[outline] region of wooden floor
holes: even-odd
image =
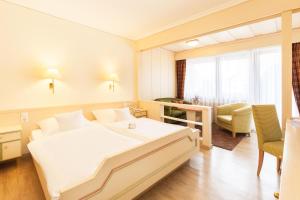
[[[184,200],[273,200],[273,192],[278,190],[279,180],[276,171],[276,159],[270,156],[265,156],[265,162],[259,179],[256,175],[257,159],[257,147],[255,135],[244,139],[232,152],[215,147],[210,151],[201,151],[187,164],[183,166],[161,181],[148,191],[138,198],[141,200],[169,200],[173,199]],[[41,187],[33,164],[31,158],[28,156],[17,160],[16,162],[11,162],[0,165],[0,200],[40,200],[44,199]]]

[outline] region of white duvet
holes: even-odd
[[[127,120],[115,122],[108,123],[102,124],[104,125],[108,128],[120,134],[144,141],[149,141],[157,139],[171,134],[175,134],[183,130],[190,129],[187,127],[181,126],[179,125],[169,124],[154,120],[147,118],[138,118],[131,120]],[[131,123],[134,122],[136,127],[133,129],[129,129],[128,127],[130,122]]]
[[[41,140],[35,140],[29,143],[28,147],[32,155],[41,167],[46,180],[49,194],[52,199],[58,199],[62,189],[80,182],[92,175],[103,160],[111,155],[116,154],[137,146],[142,143],[142,141],[120,135],[98,124],[93,124],[86,127],[70,131],[63,132],[44,138]]]

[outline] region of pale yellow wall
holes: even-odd
[[[80,104],[105,102],[134,100],[136,96],[135,73],[135,65],[136,55],[134,42],[81,25],[60,19],[2,1],[0,1],[0,89],[1,96],[0,101],[0,110],[49,106]],[[45,68],[52,65],[57,66],[62,73],[62,79],[57,82],[55,95],[53,96],[48,88],[49,81],[42,77]],[[117,73],[120,80],[114,93],[108,90],[108,82],[104,80],[106,76],[112,72]]]

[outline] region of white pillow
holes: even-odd
[[[126,120],[126,121],[135,119],[134,116],[132,116],[128,107],[120,109],[115,109],[116,117],[116,121],[122,121]]]
[[[73,112],[63,113],[56,115],[55,116],[55,117],[59,125],[60,131],[65,131],[80,128],[86,125],[87,121],[84,116],[83,117],[82,111],[77,111]]]
[[[98,121],[102,123],[108,123],[115,122],[116,120],[116,115],[114,109],[98,109],[100,110],[96,110],[92,111],[92,112],[97,120]]]
[[[53,133],[58,132],[60,128],[58,123],[56,119],[57,118],[51,117],[40,121],[37,123],[40,128],[44,133],[49,134]]]

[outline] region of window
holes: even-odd
[[[225,103],[235,101],[246,101],[249,99],[250,93],[249,95],[250,89],[250,53],[235,53],[233,54],[225,55],[220,57],[219,70],[220,89],[219,100],[220,103]]]
[[[255,103],[266,104],[275,104],[277,112],[281,114],[281,52],[280,48],[274,49],[267,48],[263,49],[256,50],[257,60],[257,66],[259,69],[258,82],[257,86],[258,96],[256,99]],[[278,116],[281,118],[281,115]]]
[[[275,104],[279,118],[281,117],[281,51],[280,47],[267,47],[269,48],[264,48],[221,55],[208,58],[187,59],[187,66],[185,88],[185,99],[190,100],[196,96],[198,96],[201,104],[206,105],[224,104],[226,103],[239,102],[258,103]]]
[[[187,65],[186,74],[185,91],[185,98],[190,99],[195,98],[193,97],[197,96],[202,100],[200,101],[204,103],[207,105],[211,105],[211,104],[216,98],[216,66],[215,59],[213,58],[207,58],[201,59],[203,58],[199,59],[195,59],[187,60]]]

